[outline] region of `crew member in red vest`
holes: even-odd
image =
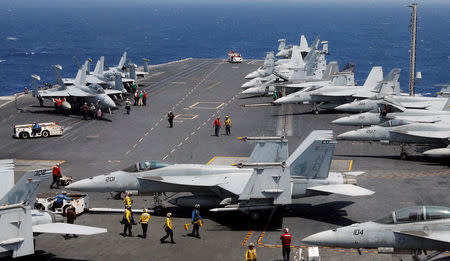
[[[57,163],[53,168],[52,174],[53,178],[53,181],[51,185],[50,184],[50,189],[51,189],[55,186],[53,186],[56,182],[56,188],[59,189],[60,187],[60,180],[62,176],[61,172],[60,163]]]
[[[292,238],[291,234],[289,232],[288,228],[284,228],[284,233],[280,238],[282,242],[282,248],[283,260],[285,261],[289,261],[290,253],[291,238]]]

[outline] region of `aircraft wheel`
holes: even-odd
[[[28,132],[21,132],[19,135],[20,138],[23,139],[28,139],[30,136]]]
[[[38,203],[36,204],[35,204],[34,208],[38,210],[40,210],[44,211],[45,209],[45,208],[42,204]]]
[[[45,138],[49,137],[50,134],[48,130],[44,130],[41,135],[43,135],[41,136]]]
[[[155,206],[153,210],[154,210],[154,214],[160,216],[164,214],[164,212],[165,212],[163,207],[161,206]]]
[[[408,156],[407,153],[403,152],[400,154],[400,158],[403,160],[406,160]]]
[[[312,112],[312,113],[317,115],[318,113],[319,115],[319,111],[316,109],[315,108]]]

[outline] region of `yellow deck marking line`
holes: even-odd
[[[350,160],[350,162],[349,166],[348,171],[351,171],[353,162],[353,160]]]
[[[216,87],[222,83],[220,81],[206,88],[207,89],[211,89],[215,87]]]
[[[182,146],[174,146],[172,150],[166,155],[163,157],[163,161],[164,160],[170,155],[174,153],[177,149],[178,148]],[[206,125],[206,123],[210,121],[212,117],[209,118],[201,124],[203,125],[202,126]],[[240,94],[240,92],[238,93],[229,100],[233,100],[237,98]],[[196,131],[193,132],[189,134],[191,135],[187,135],[190,136],[194,136],[196,133]],[[225,106],[224,106],[217,112],[219,112],[225,108]],[[217,113],[212,114],[214,115]]]
[[[242,242],[242,246],[247,246],[247,243],[250,237],[253,233],[253,232],[251,229],[247,234],[243,241]]]
[[[215,156],[209,160],[206,164],[207,165],[208,165],[213,162],[216,158],[216,156]]]

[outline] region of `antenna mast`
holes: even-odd
[[[411,35],[410,56],[410,65],[409,86],[409,93],[410,97],[415,95],[415,81],[416,67],[415,69],[416,61],[416,44],[417,22],[417,3],[414,3],[408,6],[412,8],[411,21],[410,25]]]

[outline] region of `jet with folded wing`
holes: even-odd
[[[86,67],[84,66],[78,71],[74,86],[66,86],[62,80],[59,71],[63,68],[59,65],[51,66],[54,70],[56,78],[56,82],[59,87],[55,89],[46,89],[48,90],[39,89],[37,84],[40,79],[40,77],[36,75],[32,75],[32,93],[33,97],[48,98],[52,99],[64,97],[70,105],[69,107],[73,108],[72,103],[76,103],[80,99],[85,102],[100,105],[101,109],[107,111],[116,108],[116,104],[109,95],[114,95],[123,93],[119,90],[105,90],[100,86],[95,84],[87,86],[86,83]],[[118,87],[121,83],[117,83]]]
[[[348,226],[321,232],[314,234],[303,239],[302,242],[313,245],[332,247],[353,248],[362,248],[377,249],[379,254],[412,253],[413,260],[420,261],[428,260],[439,255],[443,252],[450,250],[450,208],[437,206],[414,206],[397,210],[384,217],[377,220],[362,223],[358,223]],[[420,258],[421,252],[425,252],[425,258]],[[426,251],[436,251],[427,256]]]
[[[292,199],[319,195],[340,194],[350,196],[361,196],[370,195],[374,192],[355,185],[357,173],[347,173],[329,172],[331,161],[336,143],[333,139],[332,131],[313,131],[289,157],[288,155],[287,140],[282,137],[249,137],[242,140],[256,142],[256,146],[249,158],[248,162],[230,166],[190,164],[174,164],[151,162],[140,162],[126,169],[78,181],[66,186],[68,190],[99,192],[124,191],[136,191],[140,194],[159,192],[189,192],[193,195],[174,198],[169,202],[179,206],[188,207],[198,204],[215,212],[234,211],[255,212],[273,209],[278,206],[292,204]]]
[[[0,191],[9,191],[0,198],[0,256],[12,256],[12,258],[34,254],[34,236],[44,233],[59,234],[67,234],[90,235],[108,232],[106,229],[87,226],[63,223],[64,219],[61,215],[51,212],[32,209],[35,203],[40,184],[52,175],[52,169],[46,169],[36,170],[25,173],[15,185],[11,184],[10,180],[14,180],[14,164],[13,160],[0,160],[0,179],[2,180]]]
[[[385,99],[379,101],[378,104],[377,110],[370,111],[339,118],[331,122],[339,125],[352,126],[369,126],[373,125],[392,126],[397,126],[412,123],[433,123],[450,121],[450,107],[446,104],[443,110],[433,110],[413,109],[409,109],[396,102],[385,97]],[[450,104],[450,97],[446,103]]]
[[[390,73],[382,80],[382,67],[377,66],[373,67],[366,80],[363,86],[332,86],[309,90],[307,89],[294,93],[278,99],[273,103],[278,104],[282,104],[303,103],[308,102],[314,104],[314,112],[318,113],[318,108],[333,109],[339,105],[349,102],[351,100],[367,98],[379,93],[384,94],[389,94],[400,93],[400,86],[398,80],[400,72],[399,68],[392,69]]]
[[[342,140],[359,141],[378,141],[384,144],[401,144],[401,152],[400,157],[405,160],[407,157],[406,145],[411,145],[422,146],[422,151],[425,151],[423,149],[444,148],[450,145],[450,128],[448,116],[446,120],[434,123],[412,123],[405,125],[390,127],[386,127],[377,125],[350,131],[340,134],[337,138]]]

